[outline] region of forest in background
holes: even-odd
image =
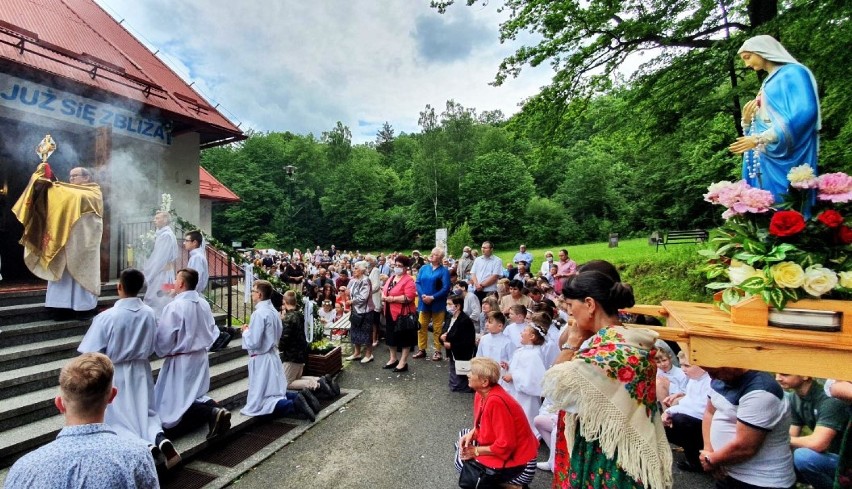
[[[251,133],[246,141],[203,151],[201,164],[242,198],[242,203],[214,206],[213,235],[224,241],[241,241],[244,246],[294,248],[335,245],[342,249],[428,248],[434,241],[434,228],[448,227],[454,242],[477,242],[488,238],[504,248],[522,242],[534,246],[602,241],[612,232],[624,237],[645,236],[656,230],[716,227],[721,221],[718,210],[702,200],[707,186],[715,181],[740,179],[741,161],[726,148],[739,134],[740,106],[756,95],[761,80],[735,57],[744,39],[763,32],[776,36],[817,78],[821,105],[820,172],[849,171],[852,152],[852,53],[852,5],[844,1],[741,1],[667,0],[658,2],[506,0],[504,8],[512,9],[511,19],[501,26],[501,36],[510,37],[525,29],[541,34],[541,44],[522,49],[499,66],[495,84],[517,74],[525,64],[553,63],[554,81],[524,103],[521,112],[507,119],[498,111],[480,110],[449,99],[443,107],[426,106],[419,114],[419,133],[397,134],[387,122],[372,143],[353,145],[350,130],[340,122],[318,137],[285,132]],[[658,50],[630,79],[623,79],[616,73],[620,61],[638,49],[654,49]],[[436,8],[466,8],[437,1]]]

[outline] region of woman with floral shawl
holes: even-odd
[[[571,307],[576,329],[569,337],[567,351],[574,351],[573,358],[550,369],[545,376],[543,394],[552,400],[557,408],[565,410],[564,427],[570,453],[570,467],[554,472],[554,486],[574,488],[635,488],[666,489],[672,487],[672,457],[657,407],[655,389],[656,368],[654,362],[656,333],[647,330],[618,327],[618,309],[632,306],[634,302],[632,289],[608,274],[593,270],[581,272],[563,287],[563,294]]]

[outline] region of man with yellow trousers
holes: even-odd
[[[444,252],[442,248],[436,247],[432,251],[429,257],[429,262],[420,268],[417,278],[415,282],[417,291],[420,328],[418,335],[418,341],[419,351],[413,355],[413,358],[427,358],[428,327],[431,321],[433,327],[433,334],[434,352],[431,358],[434,362],[442,360],[441,345],[440,337],[442,332],[446,309],[446,304],[451,285],[449,271],[442,263]]]

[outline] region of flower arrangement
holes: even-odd
[[[852,298],[852,260],[848,257],[852,246],[852,230],[847,212],[852,196],[852,177],[844,173],[833,173],[815,176],[810,165],[801,165],[788,172],[789,190],[782,202],[776,203],[771,192],[751,187],[744,181],[715,183],[709,187],[703,199],[714,204],[724,206],[725,223],[711,235],[710,249],[698,251],[709,260],[704,269],[708,279],[718,280],[727,277],[728,281],[717,281],[707,284],[708,288],[722,291],[720,306],[724,311],[748,296],[759,295],[769,305],[781,310],[790,302],[806,298]]]

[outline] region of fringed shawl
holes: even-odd
[[[591,338],[572,360],[552,367],[544,377],[543,395],[553,400],[557,408],[568,410],[565,421],[567,441],[573,440],[578,420],[580,428],[580,435],[588,441],[598,441],[606,458],[613,459],[632,477],[651,489],[667,489],[672,487],[672,455],[660,417],[656,401],[655,382],[656,374],[654,342],[659,335],[651,330],[612,327],[603,329]]]

